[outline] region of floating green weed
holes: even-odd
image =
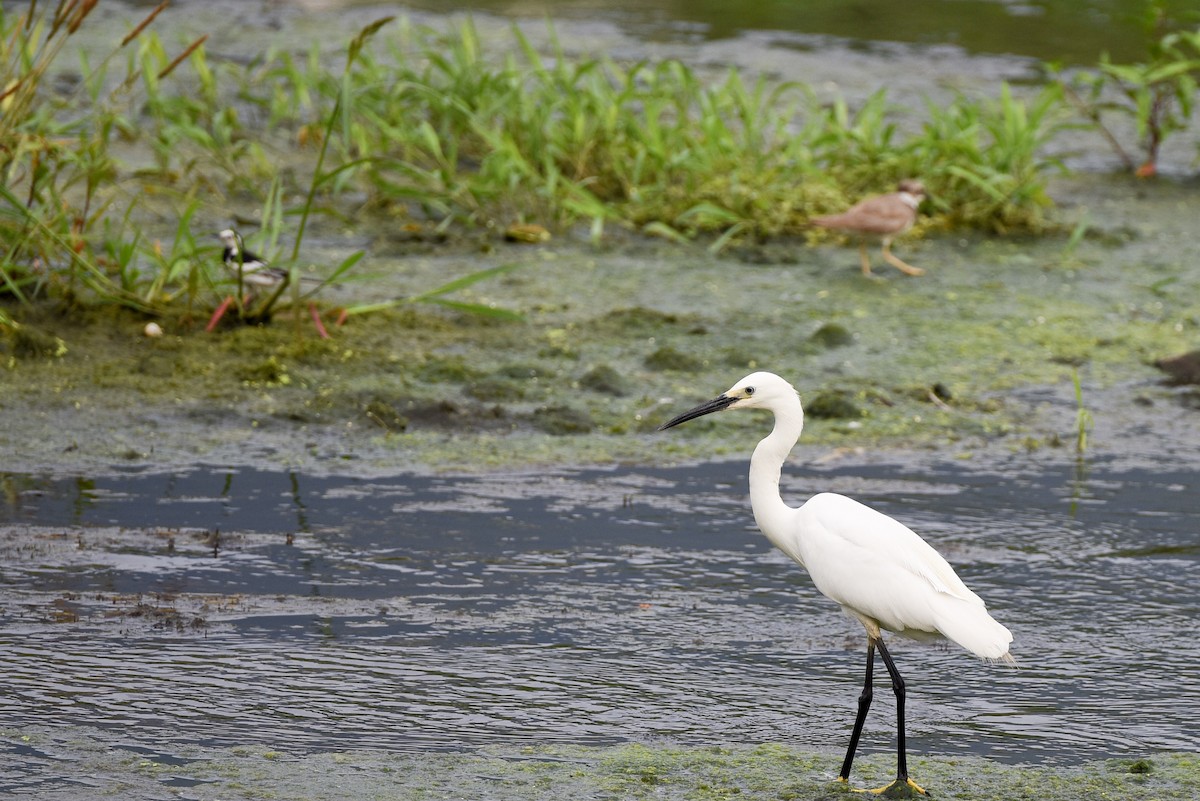
[[[1094,424],[1094,420],[1092,415],[1085,405],[1078,371],[1073,371],[1072,376],[1074,392],[1077,406],[1076,423],[1076,450],[1078,455],[1082,457],[1087,448],[1088,440]]]
[[[717,231],[716,251],[738,236],[803,233],[808,216],[833,210],[868,191],[887,189],[898,179],[917,174],[929,177],[934,194],[944,191],[950,224],[1000,229],[1040,226],[1045,197],[1043,174],[1056,165],[1036,154],[1056,130],[1050,109],[1057,96],[1048,94],[1027,106],[1005,89],[996,104],[960,98],[946,118],[916,135],[901,136],[885,93],[879,92],[854,111],[843,100],[823,107],[808,86],[757,79],[751,84],[734,68],[714,84],[678,61],[619,64],[607,58],[567,55],[551,34],[551,53],[541,55],[515,27],[516,51],[486,55],[472,21],[445,33],[402,25],[399,35],[384,39],[385,56],[364,47],[338,81],[285,59],[272,73],[274,80],[298,84],[292,95],[313,98],[325,126],[319,137],[312,123],[291,119],[307,139],[320,139],[321,160],[331,147],[337,159],[335,192],[357,183],[370,189],[374,208],[415,209],[446,226],[536,221],[559,226],[588,220],[595,240],[612,221],[683,240],[699,232]],[[286,117],[287,108],[257,87],[243,84],[239,94]]]
[[[506,309],[486,305],[454,300],[446,296],[479,282],[522,267],[521,263],[511,263],[473,272],[427,291],[410,297],[403,297],[376,303],[358,305],[345,309],[347,316],[375,312],[415,303],[429,303],[464,312],[504,320],[519,321],[524,319],[521,315]]]
[[[1091,227],[1091,220],[1089,215],[1085,210],[1072,230],[1067,242],[1062,251],[1062,262],[1065,264],[1071,264],[1076,262],[1076,253],[1079,246],[1086,236]]]
[[[139,237],[135,235],[117,241],[113,234],[128,227],[130,204],[113,219],[110,196],[101,190],[114,182],[119,169],[109,151],[114,136],[130,132],[129,122],[105,102],[82,115],[66,101],[42,91],[41,84],[50,67],[72,35],[83,25],[97,3],[86,0],[63,0],[49,10],[32,4],[21,15],[0,11],[0,129],[0,171],[5,176],[0,188],[0,295],[8,295],[25,304],[40,296],[56,296],[73,302],[85,296],[142,310],[146,305],[131,287],[135,274],[132,264]],[[99,98],[111,55],[87,73],[74,94]],[[138,37],[162,8],[154,10],[114,49],[114,54]]]
[[[980,227],[999,232],[1021,229],[1041,229],[1045,224],[1043,214],[1051,202],[1046,192],[1045,173],[1064,169],[1058,161],[1044,155],[1046,145],[1065,127],[1065,117],[1057,87],[1046,87],[1029,102],[1016,98],[1007,84],[1002,84],[999,99],[977,102],[960,97],[944,107],[928,104],[929,119],[915,149],[920,162],[910,173],[925,176],[933,205],[942,211],[948,224]]]
[[[287,216],[299,216],[291,258],[278,266],[295,268],[309,220],[319,197],[337,197],[372,156],[349,158],[363,118],[356,101],[371,89],[356,81],[353,67],[367,43],[390,18],[368,25],[349,45],[341,80],[332,80],[314,55],[303,65],[271,53],[274,63],[243,66],[208,61],[202,35],[174,53],[148,27],[166,3],[153,10],[106,56],[94,65],[81,56],[82,79],[76,94],[66,98],[42,97],[38,85],[68,38],[78,30],[96,3],[83,0],[65,0],[49,11],[31,5],[24,15],[0,15],[0,172],[0,294],[24,303],[51,297],[86,302],[114,303],[160,315],[182,300],[188,317],[219,294],[229,277],[209,270],[219,263],[210,244],[198,245],[189,225],[201,207],[200,195],[249,195],[262,201],[261,251],[275,254]],[[154,155],[153,167],[133,176],[163,194],[177,209],[179,222],[169,246],[145,236],[138,193],[121,188],[121,167],[111,154],[116,137],[143,142]],[[297,138],[321,145],[301,205],[291,209],[283,200],[297,189],[265,152],[272,140],[243,122],[261,108],[270,109],[272,121],[294,126]],[[242,308],[244,289],[238,285],[234,299],[237,316],[244,320],[267,320],[283,289]],[[294,307],[324,285],[342,280],[363,255],[360,251],[344,259],[316,288],[302,291],[298,279],[290,282]],[[501,311],[452,301],[444,288],[417,299],[500,317]],[[128,51],[123,80],[111,81],[109,71],[117,53],[136,42]],[[341,161],[327,168],[326,152],[332,142],[340,147]],[[321,116],[321,98],[333,94],[334,105]],[[316,113],[321,126],[300,122]],[[262,96],[259,84],[274,87],[270,96]],[[286,81],[277,81],[260,81],[264,73]],[[77,109],[86,94],[85,114]]]

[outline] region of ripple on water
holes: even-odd
[[[311,749],[451,750],[502,742],[601,744],[657,739],[686,744],[782,742],[810,751],[842,748],[864,663],[861,629],[819,596],[801,571],[752,529],[740,463],[654,471],[599,471],[492,478],[406,477],[371,482],[201,470],[175,477],[132,475],[96,481],[86,492],[38,478],[39,493],[22,495],[1,532],[0,663],[9,691],[0,696],[0,716],[14,729],[47,721],[117,728],[146,743],[241,745],[249,741]],[[1160,474],[1096,464],[1082,477],[1070,465],[1008,471],[955,464],[908,474],[894,466],[814,468],[789,477],[784,489],[794,496],[838,486],[908,522],[942,550],[1014,634],[1018,670],[978,663],[955,647],[896,642],[893,649],[909,684],[909,743],[914,752],[981,755],[1008,761],[1061,762],[1200,747],[1190,716],[1200,691],[1178,678],[1195,665],[1200,649],[1188,636],[1200,602],[1195,586],[1197,511],[1187,500],[1200,475],[1179,471]],[[868,751],[890,750],[891,694],[878,693],[864,742]]]

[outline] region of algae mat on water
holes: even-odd
[[[27,764],[40,761],[45,769],[26,775],[23,787],[46,799],[150,798],[182,790],[191,799],[391,799],[696,799],[760,798],[798,801],[861,797],[833,780],[840,762],[836,755],[801,753],[781,745],[677,748],[633,744],[605,747],[565,745],[490,748],[474,753],[389,753],[372,751],[301,754],[255,746],[218,749],[191,747],[172,755],[154,754],[113,733],[96,730],[49,728],[40,731],[0,733],[4,751],[25,753]],[[980,758],[910,758],[910,771],[939,799],[1071,801],[1097,799],[1192,800],[1200,793],[1200,754],[1160,754],[1145,760],[1111,760],[1068,767],[1009,766]],[[894,766],[889,755],[866,757],[854,772],[856,780],[871,786],[888,783]],[[65,779],[63,765],[72,766]]]
[[[1000,440],[1017,449],[1070,443],[1075,417],[1071,378],[1078,373],[1100,448],[1110,426],[1128,417],[1135,403],[1157,422],[1183,414],[1150,362],[1196,347],[1198,277],[1187,258],[1197,197],[1189,187],[1161,185],[1130,194],[1099,181],[1071,183],[1074,202],[1089,204],[1096,227],[1109,233],[1065,253],[1063,241],[933,240],[921,244],[918,256],[930,272],[918,280],[894,274],[872,282],[859,276],[853,250],[782,244],[729,259],[642,242],[611,251],[557,243],[490,254],[378,254],[392,268],[353,292],[366,303],[411,293],[482,266],[518,259],[523,267],[464,293],[462,300],[519,310],[525,322],[502,322],[420,307],[364,316],[323,341],[303,328],[298,341],[289,321],[206,334],[174,323],[156,340],[141,336],[144,319],[95,320],[91,327],[70,325],[50,309],[28,322],[66,341],[63,355],[23,356],[0,349],[0,447],[14,455],[10,470],[98,470],[117,464],[168,468],[201,460],[345,473],[428,468],[492,469],[539,464],[584,464],[743,455],[761,425],[755,420],[698,425],[688,436],[662,439],[651,432],[681,407],[715,394],[753,369],[771,369],[796,382],[811,412],[805,443],[823,446],[951,447],[965,452]],[[1064,400],[1043,408],[1029,399],[1028,390],[1057,390]]]

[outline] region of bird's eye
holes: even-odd
[[[745,390],[745,395],[748,397],[753,395],[755,391],[754,387],[746,387]]]

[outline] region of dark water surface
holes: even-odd
[[[1135,61],[1146,58],[1144,46],[1148,3],[1143,0],[909,0],[900,5],[893,0],[756,0],[739,2],[728,0],[412,0],[408,6],[431,11],[480,11],[526,17],[541,15],[557,19],[609,19],[643,37],[712,39],[733,37],[748,31],[773,31],[885,44],[955,45],[972,54],[1013,55],[1091,65],[1106,51],[1117,61]],[[1196,10],[1194,0],[1163,0],[1162,7],[1171,17],[1186,23]],[[347,5],[375,6],[375,0],[343,0]]]
[[[88,726],[119,731],[129,746],[164,755],[189,746],[258,745],[308,751],[366,748],[438,752],[497,744],[660,742],[686,744],[780,743],[817,752],[843,749],[861,679],[862,630],[816,593],[805,575],[752,528],[741,461],[668,469],[631,468],[475,477],[401,476],[385,480],[322,478],[249,470],[199,469],[171,475],[136,473],[89,480],[4,476],[0,520],[0,716],[9,732],[40,726]],[[939,548],[1014,634],[1019,670],[981,663],[959,649],[895,641],[894,653],[909,683],[909,747],[915,752],[1045,764],[1200,748],[1194,724],[1200,646],[1191,634],[1200,606],[1197,584],[1200,472],[1176,467],[1152,471],[1112,462],[1032,464],[1013,457],[1014,464],[834,465],[789,468],[784,490],[796,500],[822,488],[852,494],[909,523]],[[891,749],[892,697],[878,692],[864,743],[868,753]],[[18,774],[23,754],[9,751],[7,775]]]

